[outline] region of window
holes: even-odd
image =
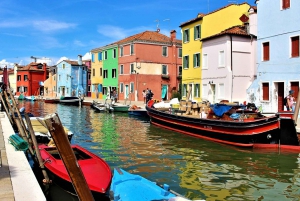
[[[59,75],[59,77],[58,81],[62,80],[61,79],[61,75]]]
[[[225,55],[224,51],[220,51],[219,54],[219,67],[225,67]]]
[[[103,70],[103,78],[108,78],[108,70]]]
[[[107,51],[104,51],[104,60],[107,60]]]
[[[134,83],[132,82],[130,82],[130,93],[133,93],[134,89]]]
[[[116,58],[116,49],[113,49],[113,57],[111,58]]]
[[[92,73],[93,71],[93,78],[95,75],[95,70],[94,67]]]
[[[183,41],[184,43],[189,42],[189,29],[185,29],[187,30],[184,30],[183,37]]]
[[[120,93],[123,93],[124,91],[124,84],[122,83],[120,83]]]
[[[167,65],[162,65],[162,73],[163,75],[167,75],[168,74],[167,71]]]
[[[21,81],[21,75],[17,75],[17,81]]]
[[[189,67],[189,56],[184,56],[183,61],[183,67],[184,69],[188,69]]]
[[[220,99],[224,99],[225,95],[225,91],[223,90],[225,90],[224,85],[224,83],[220,83],[218,87],[218,98]]]
[[[290,8],[290,0],[282,0],[282,9],[285,9]]]
[[[55,86],[53,86],[53,92],[57,91],[56,90]]]
[[[187,84],[183,84],[182,93],[182,94],[184,97],[187,96]]]
[[[182,76],[182,66],[179,66],[178,69],[178,75],[181,76]]]
[[[91,92],[91,85],[88,85],[88,92]]]
[[[134,72],[134,64],[130,64],[130,74],[133,74]]]
[[[162,56],[167,57],[168,55],[167,51],[167,47],[165,46],[163,46],[162,49]]]
[[[26,87],[24,87],[24,92],[28,92],[28,88]]]
[[[291,40],[291,57],[299,57],[299,36],[295,36],[297,37],[292,37]]]
[[[198,25],[194,27],[194,40],[202,38],[201,37],[201,27],[202,26]]]
[[[261,95],[263,95],[262,99],[265,101],[269,101],[269,83],[262,83],[262,88],[263,94]]]
[[[120,57],[123,56],[123,46],[121,46],[120,49]]]
[[[116,74],[117,76],[116,71],[117,73],[116,69],[112,69],[112,78],[116,78]]]
[[[134,54],[134,44],[130,44],[130,55]]]
[[[100,68],[100,75],[102,78],[102,68]]]
[[[198,97],[199,99],[200,95],[200,84],[195,84],[194,87],[194,97]]]
[[[122,65],[120,65],[120,74],[124,74],[124,66]]]
[[[89,72],[88,74],[88,80],[92,79],[91,78],[91,74]]]
[[[208,55],[207,54],[203,54],[202,68],[204,69],[208,69]]]
[[[28,75],[24,75],[24,81],[27,81],[28,79]]]
[[[65,69],[65,64],[62,64],[62,68]]]
[[[107,87],[103,87],[103,95],[107,95]]]
[[[196,67],[200,67],[200,53],[197,53],[193,55],[193,66]]]
[[[101,61],[102,59],[102,52],[99,52],[98,55],[98,61]]]
[[[269,56],[270,53],[269,48],[269,45],[270,47],[269,42],[266,42],[262,44],[263,48],[263,61],[269,61],[270,54]]]
[[[182,48],[179,48],[178,51],[178,58],[182,58]]]

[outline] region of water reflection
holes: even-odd
[[[172,189],[192,199],[223,200],[300,200],[299,188],[300,182],[300,156],[296,154],[265,152],[259,152],[248,150],[237,149],[233,147],[190,137],[156,127],[149,124],[149,120],[145,119],[132,118],[123,113],[117,114],[96,113],[88,106],[79,107],[39,103],[24,103],[27,112],[31,112],[37,116],[57,112],[64,126],[68,127],[75,134],[72,143],[77,143],[105,159],[112,168],[121,167],[133,173],[137,173],[151,180],[161,183],[168,183]]]

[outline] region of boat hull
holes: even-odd
[[[113,106],[112,107],[114,112],[128,112],[128,110],[130,106],[124,106],[126,105],[123,106],[115,105]]]
[[[83,101],[84,100],[78,97],[64,97],[58,101],[62,104],[70,105],[74,105],[77,106],[82,105]]]
[[[156,110],[155,108],[151,108],[146,106],[150,119],[151,123],[157,126],[192,136],[208,140],[231,145],[243,147],[252,147],[256,144],[279,144],[294,145],[298,146],[299,144],[296,133],[293,133],[293,123],[292,119],[280,119],[278,115],[275,115],[271,117],[266,117],[259,119],[250,120],[246,119],[242,121],[234,120],[236,121],[226,121],[214,119],[209,119],[190,117],[183,115],[171,114],[168,112]],[[289,128],[288,130],[284,130],[284,128]]]
[[[142,109],[129,109],[128,112],[129,115],[131,115],[143,117],[149,117],[147,111],[148,110]]]
[[[77,162],[81,169],[88,185],[96,201],[108,196],[108,191],[111,183],[112,175],[110,168],[106,162],[102,159],[96,155],[81,147],[77,145],[72,145],[72,148],[77,159]],[[62,161],[56,148],[54,147],[49,147],[44,145],[40,145],[39,147],[41,154],[41,156],[44,162],[46,170],[49,172],[51,180],[68,192],[75,195],[76,193],[73,187],[71,180],[65,167]]]
[[[169,191],[167,184],[165,185],[165,189],[159,186],[155,183],[144,178],[138,175],[131,174],[121,169],[117,168],[118,169],[114,169],[114,174],[112,181],[110,193],[110,199],[113,200],[131,201],[136,200],[140,201],[159,200],[170,200],[168,199],[178,196]]]

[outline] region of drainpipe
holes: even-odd
[[[233,72],[233,57],[232,48],[233,50],[232,45],[232,35],[230,35],[230,47],[231,45],[230,49],[231,47],[230,54],[230,58],[231,56],[230,61],[231,59],[230,63],[231,61],[231,67],[232,77],[231,92],[231,101],[232,103],[233,91],[233,81],[234,77]]]

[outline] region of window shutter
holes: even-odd
[[[196,54],[194,54],[193,57],[193,67],[196,67]]]
[[[94,62],[94,54],[92,54],[92,62]]]
[[[198,39],[197,38],[197,26],[195,26],[194,29],[194,40]]]
[[[262,84],[263,92],[263,100],[269,100],[269,83],[264,83]]]
[[[299,57],[299,36],[298,37],[294,37],[291,39],[292,45],[291,43],[292,47],[292,55],[290,56],[295,57]]]
[[[269,59],[269,42],[265,43],[263,45],[263,59],[264,61],[268,61]]]
[[[201,25],[199,25],[199,35],[198,33],[200,39],[201,37]]]

